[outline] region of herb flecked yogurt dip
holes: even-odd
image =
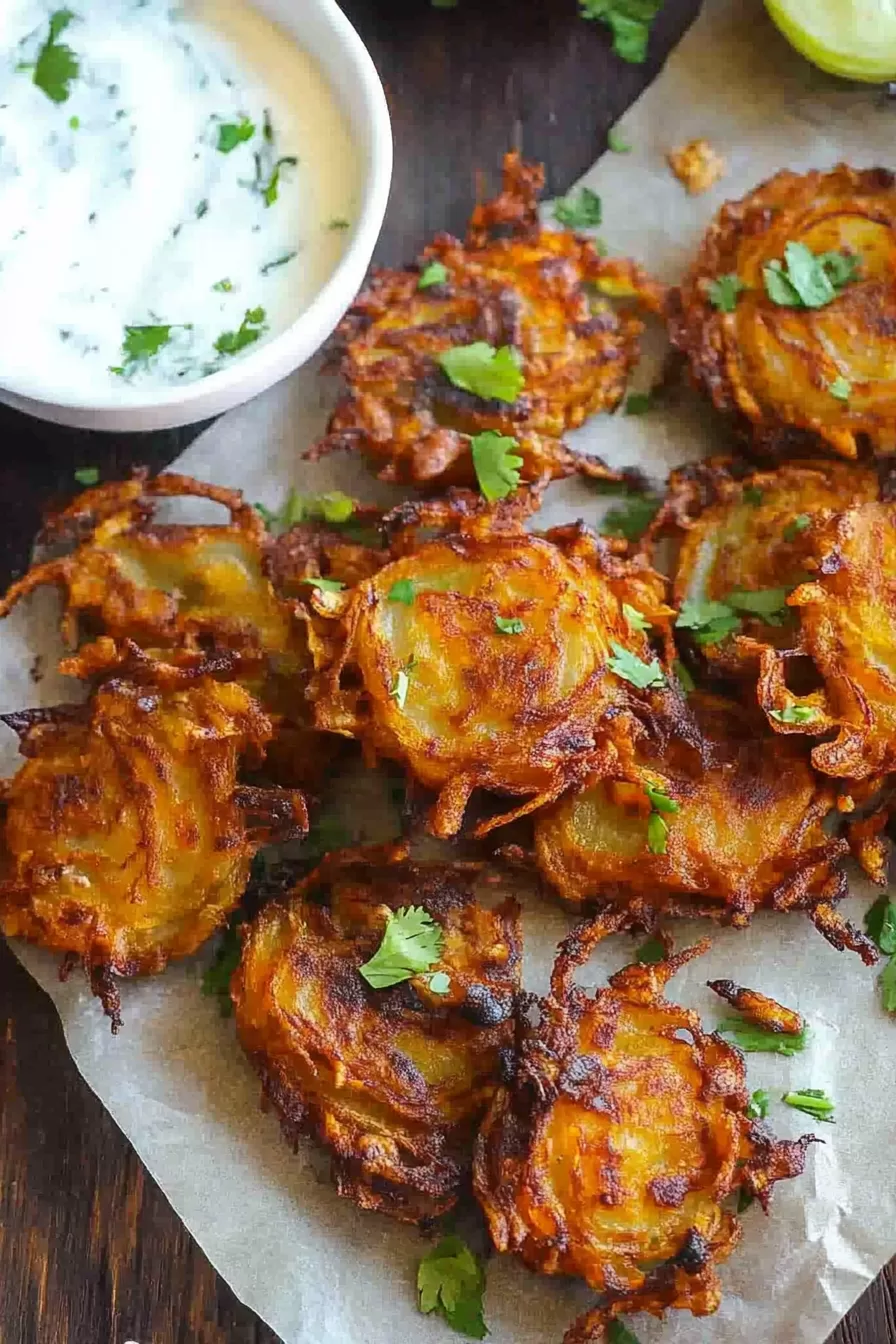
[[[52,388],[53,396],[140,398],[148,386],[184,384],[217,371],[292,324],[336,268],[352,225],[359,170],[350,134],[329,85],[306,52],[241,0],[193,0],[177,8],[164,0],[75,0],[69,8],[30,0],[0,0],[0,312],[0,383]]]

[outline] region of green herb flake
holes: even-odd
[[[667,791],[662,786],[646,784],[644,789],[653,811],[662,813],[675,814],[680,812],[680,804],[668,795]]]
[[[896,955],[890,959],[879,981],[882,1005],[887,1013],[896,1013]]]
[[[600,530],[604,535],[622,537],[631,542],[639,541],[653,521],[659,509],[660,501],[649,495],[637,492],[630,492],[621,504],[608,510],[600,525]]]
[[[787,705],[783,710],[774,709],[768,712],[774,720],[783,724],[797,725],[812,722],[818,717],[819,712],[815,707],[798,705]]]
[[[410,607],[413,603],[415,598],[415,586],[413,580],[407,579],[399,579],[392,585],[387,595],[387,601],[395,603],[400,603]]]
[[[454,386],[486,400],[497,400],[507,404],[515,403],[525,383],[519,354],[513,347],[503,346],[497,349],[486,342],[475,342],[468,345],[449,348],[437,356],[439,365]]]
[[[696,690],[696,684],[692,675],[684,663],[680,660],[675,660],[673,667],[674,674],[686,695],[691,693]]]
[[[667,849],[668,825],[659,813],[651,812],[648,819],[647,840],[649,851],[656,855],[665,855]]]
[[[731,273],[719,276],[710,282],[707,291],[709,302],[716,308],[723,312],[730,313],[735,312],[738,296],[746,287],[736,274]]]
[[[496,616],[494,621],[496,630],[500,633],[504,635],[512,636],[521,634],[525,629],[525,623],[519,618],[505,618],[500,616]]]
[[[457,1332],[469,1338],[483,1340],[488,1334],[483,1315],[483,1297],[485,1286],[485,1276],[482,1266],[462,1238],[456,1235],[445,1236],[422,1260],[418,1268],[417,1281],[419,1310],[424,1314],[436,1312]]]
[[[267,276],[270,272],[287,264],[296,258],[299,253],[295,250],[290,250],[269,262],[261,266],[260,270],[261,276]]]
[[[212,289],[217,292],[228,293],[232,292],[234,288],[233,282],[228,278],[224,278],[216,282],[212,287]]]
[[[232,1014],[233,1008],[230,992],[230,984],[241,957],[241,940],[238,928],[246,922],[246,914],[238,908],[230,917],[217,945],[213,959],[203,974],[201,985],[202,995],[218,998],[221,1016],[228,1017]]]
[[[625,416],[638,416],[647,413],[652,407],[652,395],[649,393],[630,393],[627,397],[625,403]]]
[[[759,1089],[753,1092],[749,1103],[746,1109],[746,1114],[749,1119],[760,1120],[767,1118],[770,1104],[770,1095],[767,1091]]]
[[[69,118],[68,126],[75,131],[80,129],[80,120],[78,116],[74,115]]]
[[[437,995],[445,995],[450,991],[451,985],[450,977],[444,972],[436,972],[430,978],[428,982],[428,987],[431,992]]]
[[[404,666],[398,670],[390,692],[390,698],[394,700],[401,711],[405,708],[410,685],[410,675],[416,666],[416,658],[412,656]]]
[[[657,658],[652,659],[650,663],[645,662],[615,641],[610,641],[612,655],[608,661],[609,667],[616,675],[639,689],[660,688],[666,686],[666,679]]]
[[[242,116],[238,123],[222,123],[218,128],[217,151],[224,154],[229,154],[241,144],[250,140],[254,137],[256,130],[255,124],[248,117]]]
[[[717,644],[741,628],[741,620],[726,603],[705,599],[686,599],[683,603],[675,623],[677,628],[689,630],[696,643],[701,646]]]
[[[233,356],[260,339],[261,335],[267,330],[266,313],[264,307],[257,307],[246,311],[238,331],[223,332],[214,343],[214,347],[219,354],[225,356]]]
[[[443,930],[421,906],[408,906],[389,913],[380,944],[373,956],[359,968],[360,974],[373,989],[386,988],[405,981],[417,974],[428,971],[440,957],[443,943]]]
[[[786,1056],[791,1056],[805,1050],[808,1040],[808,1027],[804,1027],[799,1033],[794,1034],[774,1032],[740,1018],[730,1017],[719,1023],[716,1029],[719,1034],[730,1036],[743,1053],[774,1053]]]
[[[626,1326],[623,1322],[617,1319],[612,1321],[607,1328],[607,1344],[639,1344],[637,1337]]]
[[[666,947],[659,935],[651,935],[638,949],[636,953],[636,961],[641,964],[656,964],[665,960],[667,955]]]
[[[632,631],[645,632],[650,629],[650,623],[639,610],[627,603],[623,602],[622,607],[622,613],[629,627]]]
[[[122,345],[123,365],[114,367],[110,371],[122,376],[135,372],[139,367],[147,365],[170,342],[172,333],[176,328],[176,324],[125,326],[125,337]]]
[[[280,532],[286,531],[301,522],[322,520],[334,526],[344,525],[354,514],[354,502],[341,492],[332,492],[319,495],[303,495],[291,488],[283,505],[278,511],[273,511],[257,501],[254,505],[270,530]]]
[[[787,599],[790,590],[786,588],[770,588],[752,591],[742,590],[734,590],[726,595],[725,602],[734,609],[760,618],[769,624],[782,625],[784,617],[788,614]]]
[[[662,6],[664,0],[580,0],[580,7],[583,18],[599,20],[611,30],[613,41],[613,51],[623,59],[630,63],[642,64],[646,58],[651,25]]]
[[[282,170],[286,167],[297,167],[298,159],[294,156],[283,156],[274,163],[269,179],[265,182],[259,159],[256,163],[256,181],[255,186],[264,199],[265,207],[269,208],[279,200],[279,192]]]
[[[577,198],[569,196],[554,202],[554,218],[567,229],[576,230],[586,230],[598,227],[602,221],[602,200],[594,191],[587,187],[582,187]]]
[[[744,1187],[741,1187],[738,1192],[736,1211],[739,1215],[744,1213],[751,1207],[755,1200],[755,1196],[748,1190]]]
[[[518,443],[515,438],[501,435],[494,431],[487,430],[471,438],[471,450],[473,465],[481,493],[488,501],[493,502],[504,498],[516,490],[520,481],[520,469],[523,465],[523,459],[515,453]]]
[[[874,903],[865,914],[864,923],[867,934],[884,954],[890,956],[896,955],[896,904],[884,893]]]
[[[309,576],[300,580],[301,584],[309,585],[322,592],[335,593],[344,590],[345,586],[343,582],[319,576]]]
[[[831,396],[840,401],[847,402],[851,396],[852,390],[852,386],[850,382],[842,376],[837,376],[828,383],[827,387]]]
[[[803,513],[793,518],[783,529],[783,538],[785,542],[792,543],[811,525],[811,515]]]
[[[331,231],[344,231],[350,229],[352,223],[348,219],[341,217],[335,217],[329,221],[327,228]]]
[[[50,17],[48,37],[39,50],[33,69],[32,82],[53,102],[61,104],[69,99],[72,84],[79,76],[80,70],[78,55],[66,44],[58,40],[62,34],[76,18],[75,13],[67,8],[55,11]],[[19,68],[32,69],[30,64]]]
[[[858,258],[842,252],[827,252],[816,255],[802,243],[788,241],[784,250],[784,261],[773,261],[763,268],[764,285],[768,296],[775,305],[816,309],[825,306],[834,300],[842,289],[859,277],[860,265]]]
[[[632,145],[626,141],[615,127],[609,130],[607,134],[607,147],[611,152],[621,154],[626,154],[632,151]]]
[[[821,1122],[834,1123],[833,1113],[835,1109],[835,1103],[821,1089],[805,1089],[801,1091],[790,1091],[781,1098],[785,1104],[808,1115]]]
[[[73,474],[74,480],[80,485],[86,487],[94,486],[98,484],[100,477],[99,467],[91,466],[76,469]]]
[[[417,286],[418,290],[424,290],[445,284],[449,278],[449,272],[446,266],[437,259],[428,263],[423,269],[420,274]]]

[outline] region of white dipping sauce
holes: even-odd
[[[53,51],[39,59],[60,6],[33,0],[0,0],[0,383],[26,394],[78,401],[140,401],[149,387],[193,381],[222,368],[288,327],[315,296],[339,262],[354,216],[359,171],[355,148],[331,89],[311,59],[286,34],[239,0],[193,0],[178,9],[165,0],[68,0],[73,15],[55,37],[74,57],[78,74],[66,80],[72,59]],[[233,138],[238,125],[248,137],[227,153],[218,147]],[[276,161],[296,157],[298,164],[282,163],[272,190]],[[126,342],[126,328],[137,327],[143,329]]]

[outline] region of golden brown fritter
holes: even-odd
[[[845,457],[855,457],[861,446],[886,455],[896,450],[896,358],[893,341],[896,311],[896,178],[886,169],[854,170],[842,164],[828,172],[780,172],[740,200],[726,204],[706,233],[693,268],[668,302],[672,342],[688,357],[694,379],[720,410],[736,415],[760,450],[785,455],[828,448]],[[766,290],[765,271],[772,264],[786,265],[788,244],[805,246],[816,257],[837,253],[840,259],[827,261],[837,294],[822,281],[809,295],[816,307],[775,303]],[[733,276],[742,288],[725,308],[713,304],[714,283]]]
[[[794,639],[794,614],[786,605],[786,596],[806,577],[803,534],[814,517],[877,498],[881,489],[875,470],[836,462],[789,463],[776,470],[744,474],[724,459],[695,464],[672,473],[667,498],[655,526],[658,531],[673,523],[683,530],[673,583],[673,602],[681,610],[680,630],[686,630],[714,671],[730,675],[756,675],[758,666],[755,648],[738,641],[741,634],[760,645],[787,648]],[[772,619],[732,604],[732,619],[691,627],[691,617],[706,614],[705,603],[749,602],[751,593],[767,598]]]
[[[696,731],[677,733],[665,741],[638,740],[638,753],[645,779],[661,792],[651,800],[643,784],[610,779],[595,781],[536,816],[535,851],[538,868],[563,900],[575,906],[621,904],[646,925],[659,914],[702,915],[743,927],[758,908],[807,911],[837,946],[849,946],[874,961],[869,940],[839,919],[832,906],[846,893],[846,882],[839,865],[849,848],[845,840],[826,836],[823,821],[836,810],[835,789],[814,776],[804,749],[768,733],[757,713],[707,693],[690,696]],[[656,844],[649,826],[659,806],[660,839]]]
[[[805,1022],[799,1013],[781,1004],[758,991],[743,987],[728,979],[708,982],[708,986],[752,1023],[773,1033],[795,1035],[801,1034],[805,1028]]]
[[[388,863],[376,852],[329,857],[285,902],[264,907],[248,933],[232,989],[239,1038],[262,1078],[265,1096],[275,1105],[289,1141],[310,1133],[330,1150],[336,1189],[364,1208],[376,1209],[408,1222],[429,1220],[453,1206],[470,1165],[473,1133],[495,1090],[500,1056],[511,1045],[522,954],[518,906],[511,897],[488,909],[475,898],[479,872],[474,865],[413,864],[402,858]],[[426,972],[388,988],[373,989],[358,971],[378,949],[389,912],[421,907],[443,931],[440,959]],[[440,994],[429,986],[435,974],[448,978],[447,992]]]
[[[796,588],[787,601],[799,613],[799,631],[790,650],[766,649],[762,655],[759,700],[776,732],[818,735],[836,732],[836,736],[813,747],[812,760],[817,770],[839,778],[865,780],[896,768],[896,516],[896,504],[873,501],[834,515],[806,530],[805,559],[812,579]],[[788,686],[788,664],[792,658],[810,656],[823,684],[806,695],[798,695]]]
[[[360,448],[384,479],[419,485],[474,484],[469,437],[489,429],[517,439],[524,480],[566,476],[577,469],[604,476],[610,474],[599,460],[579,457],[563,444],[563,435],[594,413],[616,408],[637,358],[641,322],[628,312],[616,312],[604,295],[636,298],[657,310],[663,294],[630,262],[602,258],[588,237],[541,229],[536,204],[545,179],[541,169],[510,154],[505,158],[503,194],[475,210],[465,243],[442,234],[425,250],[419,265],[404,271],[378,271],[337,329],[333,361],[348,386],[332,417],[327,436],[311,455],[343,448]],[[483,399],[452,384],[436,360],[444,351],[476,342],[514,349],[521,358],[525,387],[513,404]],[[421,278],[433,265],[446,268],[444,282],[421,288]]]
[[[474,497],[456,495],[452,501],[399,508],[395,516],[407,525],[390,564],[350,592],[311,595],[323,631],[315,648],[319,672],[313,690],[317,727],[359,738],[371,762],[380,756],[403,763],[421,785],[439,792],[430,828],[441,837],[457,833],[472,791],[483,789],[524,799],[508,812],[480,824],[477,835],[536,808],[589,774],[625,774],[631,758],[637,711],[647,712],[657,691],[640,690],[618,672],[633,660],[634,673],[662,688],[666,680],[644,632],[632,625],[622,606],[627,602],[662,632],[671,610],[663,603],[664,581],[641,560],[625,561],[580,526],[536,536],[522,529],[522,510],[531,506],[527,497],[490,510]],[[446,536],[414,543],[417,530],[433,525],[456,528]]]
[[[480,1133],[474,1165],[474,1187],[498,1250],[516,1253],[534,1271],[582,1277],[603,1299],[601,1307],[585,1313],[566,1333],[563,1344],[597,1344],[610,1320],[626,1312],[646,1311],[661,1316],[667,1308],[687,1308],[699,1316],[715,1312],[722,1296],[716,1269],[736,1246],[742,1229],[728,1199],[733,1194],[755,1195],[766,1207],[775,1181],[801,1173],[810,1137],[794,1142],[775,1140],[766,1127],[748,1118],[744,1057],[716,1035],[706,1035],[696,1014],[661,997],[666,981],[684,963],[707,948],[704,943],[654,965],[628,965],[591,997],[572,983],[573,972],[612,925],[581,925],[562,946],[547,999],[540,1003],[538,1026],[521,1017],[514,1077],[498,1090]]]
[[[667,159],[674,174],[691,195],[702,194],[711,188],[727,171],[727,163],[723,156],[719,155],[706,138],[698,138],[668,152]]]
[[[255,851],[272,838],[294,838],[307,830],[307,813],[300,793],[241,787],[236,778],[241,757],[260,758],[273,730],[269,719],[242,685],[203,678],[177,689],[157,689],[112,679],[96,690],[88,704],[1,716],[18,733],[25,764],[0,787],[3,822],[0,843],[0,927],[7,936],[25,938],[82,962],[116,1027],[120,1021],[118,995],[112,978],[162,971],[170,959],[192,954],[223,922],[241,898]]]

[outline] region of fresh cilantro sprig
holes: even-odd
[[[518,352],[511,346],[496,348],[485,342],[480,341],[464,346],[452,347],[440,353],[436,359],[453,386],[486,400],[496,400],[509,404],[516,402],[525,381]]]
[[[821,1122],[830,1123],[835,1123],[833,1116],[835,1104],[822,1089],[804,1089],[800,1091],[790,1091],[781,1098],[785,1104],[808,1115]]]
[[[581,187],[577,197],[567,196],[555,202],[554,209],[554,218],[567,229],[576,230],[586,230],[598,227],[602,221],[602,200],[594,191],[587,187]]]
[[[675,623],[677,628],[688,630],[697,644],[701,646],[716,644],[741,628],[741,620],[727,604],[713,600],[697,598],[684,600]]]
[[[482,496],[491,502],[503,499],[518,488],[520,480],[520,469],[523,465],[523,459],[514,451],[518,446],[517,440],[510,436],[504,436],[490,429],[471,438],[471,452],[474,469]]]
[[[647,835],[649,851],[654,854],[665,855],[667,847],[668,825],[665,816],[680,813],[680,804],[669,796],[665,789],[660,786],[647,784],[644,789],[650,805]]]
[[[719,276],[709,283],[707,293],[710,302],[713,306],[721,311],[729,313],[734,312],[737,304],[738,296],[746,287],[737,275],[732,273]]]
[[[609,536],[621,537],[631,542],[636,542],[644,535],[656,515],[661,502],[653,496],[640,491],[626,491],[620,504],[608,510],[600,525],[601,532]]]
[[[774,709],[768,712],[774,720],[783,724],[795,725],[813,722],[818,716],[819,712],[814,706],[788,705],[782,710]]]
[[[425,1314],[436,1312],[457,1332],[469,1338],[481,1340],[488,1334],[483,1315],[484,1271],[478,1260],[460,1236],[450,1235],[445,1237],[419,1263],[417,1281],[419,1310]]]
[[[428,971],[441,955],[444,935],[441,927],[422,906],[408,906],[389,913],[380,945],[372,957],[359,968],[360,974],[372,988],[381,989],[406,981],[415,975]]]
[[[624,601],[622,604],[622,613],[630,629],[634,631],[643,633],[650,629],[650,623],[639,610]]]
[[[238,331],[223,332],[214,343],[215,350],[222,356],[233,356],[260,339],[267,329],[266,310],[261,306],[246,310]]]
[[[832,251],[815,254],[803,243],[789,242],[785,245],[783,261],[773,260],[762,269],[766,292],[773,303],[779,306],[816,309],[823,307],[833,301],[846,286],[860,277],[860,258],[848,253]]]
[[[730,1036],[743,1053],[775,1053],[790,1057],[804,1050],[808,1042],[808,1027],[804,1027],[799,1033],[790,1034],[775,1032],[742,1019],[730,1017],[719,1023],[716,1029],[719,1034]]]
[[[666,686],[666,679],[658,660],[654,657],[649,663],[644,661],[615,641],[610,641],[612,655],[608,660],[609,667],[616,675],[639,689],[647,689],[660,688]]]
[[[445,284],[449,277],[448,269],[443,263],[437,260],[432,260],[422,270],[419,277],[417,287],[419,291]]]
[[[153,324],[126,326],[122,349],[122,365],[110,367],[110,371],[120,376],[128,376],[147,366],[172,339],[172,333],[179,328],[189,330],[189,324]]]
[[[77,17],[73,11],[63,8],[50,15],[48,36],[38,51],[35,63],[21,62],[16,69],[22,71],[31,70],[33,83],[53,102],[61,104],[68,100],[71,90],[71,85],[80,75],[79,59],[70,46],[58,40],[63,33]]]
[[[581,13],[585,18],[598,20],[606,25],[612,32],[614,52],[630,63],[643,63],[646,58],[651,25],[662,6],[663,0],[580,0]]]
[[[201,989],[203,995],[218,998],[221,1016],[228,1017],[232,1014],[233,1007],[230,995],[230,984],[241,957],[241,941],[239,929],[246,921],[245,911],[237,909],[231,916],[221,935],[212,961],[207,968],[202,978]]]
[[[253,505],[264,521],[267,528],[276,533],[287,531],[302,521],[323,521],[335,526],[343,525],[350,520],[354,512],[354,502],[341,492],[333,492],[316,495],[302,495],[292,487],[279,511],[273,511],[260,502]]]
[[[765,1090],[760,1089],[753,1092],[749,1103],[746,1109],[746,1114],[749,1119],[765,1119],[768,1114],[770,1103],[770,1094]]]
[[[254,137],[256,130],[255,124],[245,115],[241,115],[239,122],[235,123],[223,123],[218,126],[217,151],[228,155],[242,143],[249,141]]]

